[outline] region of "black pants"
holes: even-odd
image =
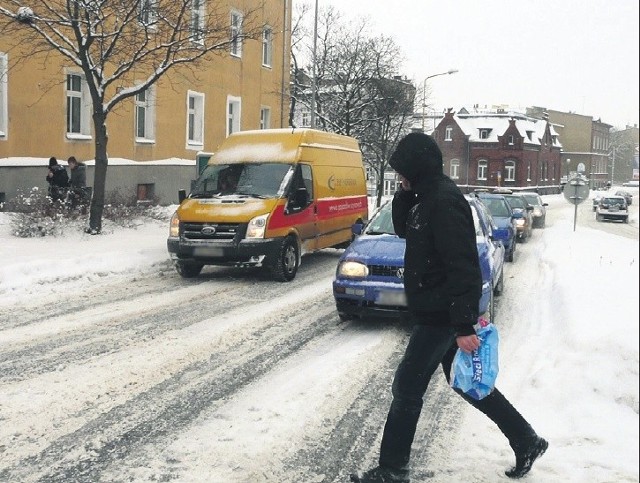
[[[453,329],[449,326],[441,327],[437,326],[415,325],[404,355],[396,371],[392,387],[393,399],[388,415],[384,430],[379,461],[381,465],[397,469],[406,469],[409,463],[411,447],[415,434],[416,428],[429,382],[440,363],[448,382],[452,363],[457,348]],[[457,391],[465,400],[488,416],[508,439],[512,448],[525,438],[536,434],[528,423],[496,388],[490,395],[480,400],[476,400]]]

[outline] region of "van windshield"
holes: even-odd
[[[234,163],[232,164],[224,164],[208,165],[200,175],[190,196],[196,198],[217,197],[231,195],[248,196],[260,198],[273,198],[282,196],[293,171],[292,165],[283,163]]]

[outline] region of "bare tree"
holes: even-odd
[[[24,46],[17,62],[30,61],[40,53],[44,63],[52,53],[58,54],[67,62],[82,69],[91,99],[93,124],[95,136],[95,167],[93,193],[90,210],[89,231],[94,234],[101,232],[108,161],[107,154],[107,117],[119,103],[144,91],[171,72],[184,76],[195,75],[196,68],[215,54],[221,54],[246,39],[256,39],[262,32],[262,26],[257,23],[257,13],[262,7],[261,1],[247,2],[254,6],[241,14],[242,24],[231,26],[228,5],[224,2],[197,0],[34,0],[27,2],[16,0],[0,0],[0,32]]]
[[[318,128],[358,138],[365,157],[365,162],[376,172],[378,204],[381,196],[389,156],[400,136],[408,132],[416,90],[411,83],[404,81],[396,74],[403,58],[400,49],[391,38],[383,36],[373,36],[368,32],[368,19],[361,19],[354,22],[345,22],[338,11],[330,7],[320,11],[318,23],[315,73],[315,81],[307,74],[313,70],[313,34],[310,28],[299,21],[293,23],[299,27],[292,32],[292,106],[301,105],[311,110],[311,81],[316,83],[315,115]]]

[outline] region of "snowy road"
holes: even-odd
[[[90,289],[71,277],[51,281],[57,288],[11,302],[0,298],[0,482],[121,482],[130,481],[235,482],[343,482],[350,471],[375,464],[380,434],[390,399],[390,381],[409,334],[404,325],[377,320],[340,323],[331,296],[331,282],[340,251],[328,250],[305,257],[296,279],[288,284],[274,283],[257,271],[208,268],[195,280],[181,280],[167,261],[154,262],[142,270],[117,276],[95,276]],[[525,305],[528,314],[523,318],[523,305],[553,271],[542,261],[546,237],[556,223],[570,221],[573,208],[559,200],[547,213],[547,229],[534,231],[533,238],[517,247],[515,263],[506,265],[504,294],[499,299],[498,312],[504,361],[515,357],[509,339],[545,338],[553,325],[514,324],[513,320],[553,320],[563,315],[549,313],[548,305]],[[449,451],[467,407],[436,377],[415,440],[416,481],[456,481],[453,475],[432,476],[425,468]],[[537,364],[535,359],[519,361],[516,371],[526,373]],[[578,223],[591,223],[592,213],[581,205]],[[638,225],[625,225],[628,236],[638,238]],[[599,224],[598,229],[619,230],[620,224]]]

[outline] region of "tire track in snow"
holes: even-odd
[[[299,350],[315,338],[335,329],[337,319],[325,293],[314,300],[310,307],[298,307],[282,322],[280,313],[272,314],[276,321],[253,330],[234,332],[221,352],[211,351],[209,358],[192,363],[178,371],[173,371],[170,377],[137,395],[129,395],[126,401],[95,417],[78,428],[57,438],[37,453],[14,462],[8,467],[0,471],[0,479],[11,481],[99,481],[102,470],[112,464],[116,465],[142,444],[162,440],[161,446],[171,439],[173,434],[188,425],[203,411],[221,403],[241,388],[270,370],[280,361]],[[314,319],[308,320],[309,313],[315,313]]]

